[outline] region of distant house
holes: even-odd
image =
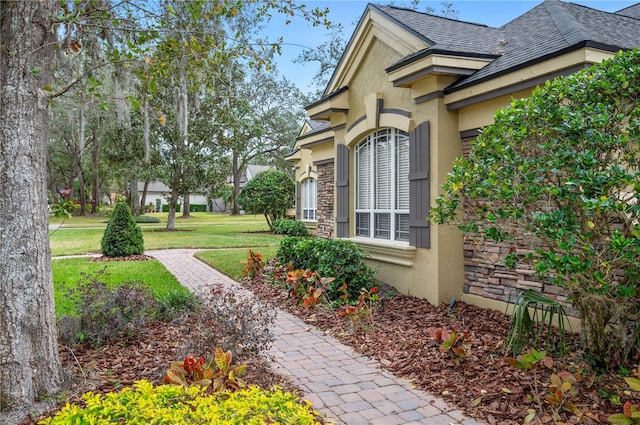
[[[154,181],[148,183],[145,201],[146,206],[153,205],[155,212],[168,212],[168,199],[171,193],[171,189],[166,185],[159,181]],[[198,191],[190,194],[189,201],[192,206],[199,205],[205,205],[206,211],[211,211],[211,207],[204,191]],[[138,182],[138,190],[141,196],[144,189],[144,182]]]
[[[499,28],[435,16],[392,6],[368,4],[321,99],[306,108],[308,117],[296,142],[295,149],[287,158],[293,165],[297,186],[297,217],[315,228],[319,237],[349,239],[359,245],[378,269],[378,278],[405,293],[428,299],[432,303],[448,302],[454,297],[476,305],[504,310],[506,301],[520,288],[537,287],[552,296],[562,297],[556,288],[549,288],[532,279],[532,271],[525,268],[507,269],[497,261],[501,247],[464,239],[460,231],[453,226],[431,224],[426,219],[455,158],[464,154],[482,127],[492,123],[494,111],[509,104],[511,98],[527,98],[535,87],[557,76],[568,75],[612,56],[621,49],[640,47],[640,3],[613,14],[558,0],[548,0]]]
[[[168,211],[168,202],[167,198],[171,192],[170,188],[160,181],[153,181],[148,184],[146,198],[146,205],[153,204],[155,211]],[[201,190],[190,194],[190,205],[206,205],[206,211],[215,212],[226,212],[228,207],[221,198],[209,200],[205,192]],[[248,165],[240,181],[240,187],[244,187],[245,184],[259,173],[267,170],[273,168],[269,166],[255,165]],[[138,182],[138,191],[142,193],[144,186],[144,182]],[[227,183],[233,183],[232,178],[230,178]]]

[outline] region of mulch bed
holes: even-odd
[[[382,290],[383,302],[374,312],[372,323],[356,330],[351,329],[345,319],[326,307],[307,308],[300,305],[281,287],[268,283],[263,276],[244,283],[257,295],[273,302],[310,324],[316,326],[351,346],[358,352],[378,360],[385,369],[410,380],[415,387],[440,397],[470,416],[486,423],[504,425],[522,424],[533,408],[539,415],[529,424],[551,424],[563,421],[574,424],[606,424],[608,415],[622,412],[622,405],[611,403],[618,396],[621,404],[628,400],[637,406],[640,402],[640,393],[631,392],[622,378],[614,373],[596,375],[582,359],[575,338],[570,338],[574,348],[569,354],[555,359],[551,370],[541,366],[537,371],[538,390],[542,397],[547,393],[551,373],[560,371],[581,372],[584,376],[580,383],[580,391],[572,400],[579,410],[575,413],[563,412],[554,420],[552,406],[543,401],[540,406],[532,400],[533,374],[519,371],[505,362],[505,338],[508,333],[510,319],[500,312],[480,308],[458,302],[450,312],[448,305],[434,307],[424,300],[396,294],[388,288]],[[64,366],[70,376],[71,390],[69,401],[78,402],[82,393],[92,391],[103,393],[113,391],[144,378],[159,385],[171,361],[180,360],[177,343],[183,342],[189,323],[182,319],[169,323],[157,323],[147,326],[136,338],[95,349],[85,345],[69,348],[61,345],[60,351]],[[290,391],[297,391],[288,379],[271,371],[268,360],[261,357],[237,359],[238,363],[247,363],[250,374],[246,380],[265,389],[277,384]],[[469,331],[470,352],[457,364],[450,352],[443,352],[431,334],[435,329]],[[29,418],[20,425],[35,425],[36,420]],[[628,368],[638,368],[636,363]]]
[[[180,344],[186,342],[184,335],[188,334],[189,324],[185,319],[177,319],[170,323],[161,323],[157,322],[147,325],[137,336],[127,340],[97,348],[93,348],[86,344],[73,347],[60,346],[60,353],[67,377],[69,394],[66,401],[82,405],[81,395],[89,391],[102,394],[119,390],[139,380],[147,380],[157,385],[161,384],[164,376],[172,361],[181,360],[179,351]],[[302,392],[287,378],[273,371],[267,358],[259,356],[245,356],[234,359],[234,364],[247,364],[247,375],[243,378],[248,384],[271,390],[275,384],[302,397]],[[36,425],[38,420],[55,413],[55,409],[38,418],[28,417],[18,425]]]
[[[96,262],[124,261],[143,261],[154,260],[154,257],[149,256],[144,254],[134,255],[121,257],[117,257],[101,256],[92,258],[91,261]]]
[[[526,417],[535,410],[537,414],[530,424],[572,423],[589,424],[608,423],[607,418],[611,413],[622,413],[622,403],[628,400],[637,406],[640,401],[640,394],[631,391],[622,378],[614,373],[596,374],[582,359],[577,335],[569,335],[570,353],[554,359],[550,369],[542,366],[537,369],[538,387],[542,400],[548,392],[551,374],[563,371],[582,374],[578,393],[571,400],[578,408],[573,412],[560,410],[543,400],[540,405],[532,400],[533,372],[523,372],[509,365],[505,360],[505,340],[510,328],[510,318],[500,312],[481,308],[459,302],[450,310],[449,305],[432,306],[426,300],[395,294],[387,288],[381,304],[373,313],[371,325],[352,330],[345,319],[332,310],[322,306],[311,308],[302,306],[281,287],[269,283],[262,277],[246,283],[257,296],[271,300],[309,324],[316,326],[354,348],[357,352],[378,360],[384,369],[411,381],[415,387],[441,397],[469,416],[490,424],[508,425],[524,423]],[[469,332],[467,340],[472,344],[469,353],[457,364],[451,352],[442,352],[441,343],[434,340],[433,331],[438,330]],[[638,364],[628,366],[634,375]]]

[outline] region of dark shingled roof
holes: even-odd
[[[497,28],[435,16],[411,10],[389,6],[368,5],[385,14],[392,20],[429,44],[428,48],[402,59],[398,65],[432,52],[481,56],[495,55],[495,59],[487,66],[447,88],[448,92],[490,79],[528,65],[579,47],[592,46],[611,51],[634,48],[640,45],[640,4],[624,9],[617,13],[610,13],[558,0],[546,0],[536,7],[501,27]]]
[[[428,44],[430,49],[439,50],[445,50],[457,52],[492,55],[497,53],[499,41],[503,38],[501,30],[484,25],[456,20],[407,9],[390,6],[370,5],[368,6],[379,10],[390,17],[399,25],[405,28],[410,32],[422,39]]]
[[[640,3],[633,5],[623,9],[615,13],[622,15],[635,18],[640,20]]]
[[[312,128],[307,132],[298,136],[298,139],[306,138],[312,135],[324,132],[331,129],[331,123],[328,121],[322,121],[307,119],[306,121],[308,125]]]

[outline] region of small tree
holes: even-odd
[[[144,250],[144,246],[143,237],[141,229],[135,221],[127,205],[123,202],[118,202],[115,207],[112,216],[107,225],[105,232],[101,241],[101,247],[103,255],[111,257],[121,257],[133,255],[142,254]]]
[[[620,53],[614,58],[570,76],[556,79],[535,91],[529,99],[511,101],[510,107],[497,112],[494,125],[485,128],[474,143],[468,157],[458,159],[432,214],[432,219],[439,223],[456,221],[459,207],[465,206],[465,218],[460,227],[466,232],[511,246],[511,253],[504,259],[507,266],[514,266],[520,261],[531,262],[543,283],[552,283],[565,288],[582,321],[582,341],[587,352],[596,363],[611,367],[626,361],[640,337],[638,280],[640,276],[640,204],[637,196],[640,186],[640,50]],[[516,255],[521,247],[532,251],[526,255]]]
[[[276,170],[268,170],[258,174],[257,176],[248,182],[239,195],[238,201],[242,208],[251,213],[258,214],[263,213],[272,232],[275,219],[284,218],[288,209],[294,207],[295,195],[295,183],[286,173]]]

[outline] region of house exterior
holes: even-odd
[[[288,157],[294,168],[297,187],[296,215],[321,237],[351,239],[367,253],[369,262],[378,268],[378,279],[405,293],[428,299],[433,305],[456,298],[472,304],[501,310],[518,289],[534,287],[562,300],[564,293],[536,282],[526,265],[514,270],[505,268],[498,260],[504,247],[465,239],[455,226],[433,224],[425,220],[456,157],[463,155],[481,128],[492,123],[494,111],[509,104],[510,99],[528,97],[535,86],[557,76],[570,74],[614,55],[618,50],[640,47],[640,3],[613,14],[558,0],[546,0],[526,13],[499,28],[445,18],[391,6],[368,5],[321,99],[306,108],[308,117],[296,142],[296,149]]]
[[[168,210],[168,203],[167,198],[171,193],[171,189],[165,184],[159,181],[153,181],[148,183],[145,201],[147,205],[152,204],[156,212]],[[206,212],[228,212],[228,207],[221,198],[209,200],[205,191],[201,190],[190,194],[190,205],[206,205]],[[259,173],[274,167],[268,166],[250,164],[245,167],[245,171],[240,180],[240,188],[244,187],[248,181],[255,177]],[[138,182],[138,190],[141,194],[144,189],[144,182]],[[231,176],[228,181],[229,185],[233,183],[233,179]]]
[[[171,193],[171,189],[165,184],[160,181],[150,181],[147,186],[145,201],[147,206],[152,205],[155,212],[168,211],[168,199]],[[202,191],[198,191],[190,194],[189,199],[191,205],[207,205],[206,210],[211,212],[211,207],[208,202],[206,194]],[[144,182],[138,182],[138,190],[141,195],[144,190],[145,184]]]

